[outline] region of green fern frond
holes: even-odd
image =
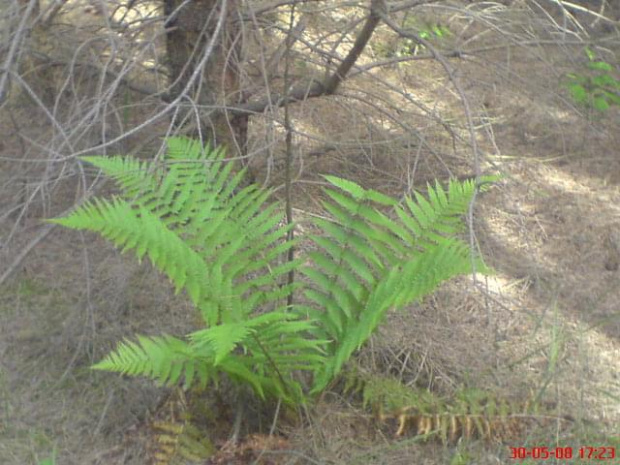
[[[314,327],[310,322],[297,320],[294,314],[278,312],[271,312],[237,324],[223,324],[189,334],[189,343],[171,336],[151,337],[137,336],[137,342],[126,340],[118,344],[116,349],[100,362],[94,365],[93,369],[111,371],[134,376],[146,376],[164,385],[176,385],[183,379],[186,390],[197,380],[203,388],[209,380],[215,378],[218,372],[224,372],[240,382],[250,385],[260,397],[273,396],[296,402],[301,399],[291,397],[291,390],[297,384],[292,377],[294,370],[314,370],[324,362],[322,348],[327,341],[306,339],[305,333]]]
[[[396,200],[377,191],[370,189],[365,189],[358,185],[352,181],[341,178],[335,176],[325,175],[324,178],[333,185],[337,187],[350,195],[350,196],[359,201],[368,201],[385,206],[394,206],[398,203]]]
[[[337,375],[351,355],[362,346],[376,329],[390,309],[400,308],[427,295],[443,282],[455,276],[471,272],[473,263],[479,272],[487,271],[482,262],[472,256],[467,245],[453,236],[464,229],[463,217],[477,188],[473,181],[451,182],[446,192],[439,184],[428,190],[428,199],[416,193],[414,199],[405,197],[404,207],[388,197],[363,188],[352,182],[329,176],[325,178],[341,191],[326,190],[332,202],[324,202],[324,208],[332,214],[334,221],[320,220],[316,222],[324,234],[311,237],[320,250],[309,253],[315,266],[301,269],[314,286],[306,292],[306,296],[317,308],[300,307],[299,311],[320,322],[324,333],[314,333],[333,342],[328,346],[330,357],[315,378],[314,392],[319,392]],[[378,207],[391,207],[394,213],[391,217],[379,211]]]
[[[110,201],[96,199],[75,210],[70,216],[49,221],[71,228],[98,232],[124,251],[134,249],[139,260],[146,254],[157,268],[166,273],[173,283],[177,293],[184,287],[195,305],[200,306],[201,301],[209,295],[205,285],[209,280],[209,272],[203,259],[194,251],[173,231],[168,228],[147,210],[134,208],[123,199],[115,198]]]
[[[131,157],[113,156],[114,157],[87,156],[80,159],[98,168],[105,174],[115,180],[122,189],[125,196],[130,198],[146,192],[153,191],[157,183],[157,174],[151,168],[151,163]]]
[[[400,206],[395,209],[398,216],[404,225],[413,235],[415,239],[411,245],[422,247],[431,246],[442,237],[456,235],[464,229],[465,225],[461,217],[466,213],[477,187],[474,180],[468,180],[461,182],[451,180],[446,192],[438,182],[434,188],[429,185],[427,190],[428,199],[416,192],[414,193],[415,201],[410,197],[405,198],[406,208]],[[492,182],[495,177],[484,177],[485,182]],[[483,184],[481,190],[486,189],[487,184]]]
[[[203,147],[195,141],[179,137],[166,140],[168,150],[160,162],[146,162],[127,157],[89,157],[85,159],[116,180],[123,190],[123,199],[95,200],[79,208],[68,217],[51,221],[77,229],[86,229],[98,232],[124,250],[135,249],[138,258],[148,255],[152,262],[171,279],[177,292],[185,288],[208,326],[242,319],[257,308],[249,304],[263,303],[269,298],[282,298],[282,293],[270,293],[265,291],[276,287],[292,265],[274,267],[272,263],[294,246],[294,242],[285,240],[287,231],[276,227],[283,220],[277,204],[264,207],[270,192],[251,185],[232,195],[242,179],[242,174],[232,175],[232,164],[224,162],[224,152]]]
[[[164,385],[177,385],[183,375],[185,379],[185,385],[190,386],[197,373],[202,384],[206,384],[209,375],[205,364],[198,365],[192,362],[198,358],[189,344],[179,339],[166,335],[158,337],[146,337],[137,335],[138,343],[128,340],[118,343],[117,349],[91,368],[93,369],[111,371],[134,376],[146,376]]]
[[[307,339],[307,332],[315,328],[311,322],[299,320],[295,314],[277,311],[273,311],[235,324],[225,324],[192,333],[189,337],[192,345],[197,353],[202,353],[204,349],[215,354],[214,365],[218,365],[221,370],[238,379],[250,384],[261,398],[266,394],[286,398],[290,397],[290,388],[296,384],[290,375],[296,370],[314,370],[324,362],[323,347],[327,341]],[[281,378],[285,378],[287,382],[283,384]],[[243,350],[234,351],[237,347]]]
[[[194,347],[201,352],[206,348],[210,351],[214,351],[214,365],[217,366],[232,352],[237,345],[245,341],[253,329],[245,322],[233,323],[221,324],[207,329],[192,333],[189,337]]]
[[[189,335],[189,343],[166,335],[155,339],[138,336],[137,342],[125,341],[93,368],[149,377],[163,384],[175,384],[184,379],[186,388],[198,381],[203,385],[221,372],[252,387],[260,396],[271,395],[298,399],[301,389],[291,374],[296,370],[311,370],[322,363],[324,339],[307,339],[310,330],[316,331],[312,323],[298,320],[297,316],[278,311],[252,318],[257,309],[268,304],[277,310],[300,283],[281,285],[282,278],[292,269],[300,265],[300,261],[276,263],[296,242],[285,240],[290,226],[279,228],[282,218],[277,205],[264,206],[271,192],[252,186],[237,190],[244,174],[233,175],[231,164],[224,162],[224,151],[201,147],[199,143],[183,138],[170,138],[166,155],[158,162],[139,161],[128,157],[90,157],[86,160],[117,181],[124,197],[110,200],[94,200],[77,209],[68,217],[52,221],[68,227],[98,232],[123,250],[134,250],[139,259],[148,256],[155,266],[168,275],[178,292],[184,288],[202,316],[207,328]]]

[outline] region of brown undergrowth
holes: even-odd
[[[620,167],[617,107],[603,115],[576,108],[557,84],[559,75],[577,65],[582,46],[509,44],[497,30],[495,39],[482,37],[479,48],[489,48],[453,63],[474,107],[484,170],[503,172],[501,184],[478,199],[474,227],[477,243],[496,274],[488,279],[463,279],[445,286],[432,297],[388,318],[385,325],[355,360],[365,370],[410,390],[411,399],[441,399],[438,409],[408,405],[364,406],[363,393],[347,391],[343,380],[306,410],[285,413],[274,405],[244,410],[237,443],[228,441],[235,430],[235,399],[210,395],[181,402],[176,394],[144,383],[88,370],[119,338],[131,334],[185,333],[194,323],[187,301],[173,296],[168,284],[147,265],[137,265],[90,235],[55,230],[40,243],[0,294],[0,462],[9,465],[36,464],[56,449],[62,464],[145,464],[172,443],[177,460],[186,445],[194,454],[199,446],[217,453],[201,463],[442,464],[508,464],[509,447],[556,447],[609,446],[620,452],[617,426],[620,422],[620,334],[619,293]],[[308,228],[303,219],[320,211],[319,173],[336,174],[396,196],[413,187],[423,189],[427,179],[472,175],[472,159],[466,143],[461,106],[440,66],[426,59],[382,68],[373,75],[359,75],[347,83],[342,94],[292,107],[296,136],[294,202],[301,229]],[[31,140],[48,140],[53,132],[23,96],[23,101],[13,115],[2,114],[2,185],[22,187],[0,191],[1,205],[11,208],[32,196],[35,200],[23,216],[11,212],[0,224],[1,240],[15,236],[2,260],[7,264],[35,237],[40,218],[57,214],[73,202],[81,186],[74,176],[45,182],[46,165],[29,162],[46,156]],[[257,152],[249,162],[258,180],[279,188],[282,181],[283,134],[260,115],[252,119],[250,130]],[[461,391],[492,393],[496,413],[453,403]],[[413,111],[402,94],[387,92],[380,80],[411,95],[431,113]],[[517,35],[525,9],[510,13],[514,29],[500,31]],[[397,107],[402,125],[384,115]],[[463,39],[471,39],[481,30],[464,29]],[[540,404],[540,411],[528,411],[525,404]],[[9,161],[20,153],[27,157],[22,163]],[[374,104],[365,106],[357,98],[363,95]]]

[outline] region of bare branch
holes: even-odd
[[[279,107],[284,105],[286,101],[290,103],[301,101],[315,97],[334,94],[340,84],[346,77],[349,71],[354,65],[368,43],[380,21],[380,12],[386,10],[385,0],[371,0],[371,10],[361,31],[357,36],[353,46],[347,55],[334,73],[327,78],[324,82],[314,81],[308,84],[293,89],[285,95],[276,94],[267,99],[238,106],[231,111],[231,115],[237,115],[261,113],[267,108],[274,104]]]
[[[19,48],[26,32],[28,23],[33,12],[38,4],[38,0],[30,0],[25,10],[21,15],[21,19],[11,43],[4,65],[0,70],[0,106],[5,101],[9,92],[8,88],[10,84],[9,75],[11,68],[18,54]]]

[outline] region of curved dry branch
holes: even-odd
[[[371,0],[370,13],[367,18],[351,49],[334,73],[322,82],[316,81],[293,89],[285,95],[275,94],[266,99],[237,106],[229,112],[234,116],[259,113],[272,106],[280,107],[287,103],[298,102],[314,97],[334,94],[340,85],[356,62],[368,43],[380,21],[381,12],[387,11],[385,0]]]

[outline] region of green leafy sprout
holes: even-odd
[[[616,78],[617,73],[612,65],[598,58],[594,51],[587,46],[584,51],[588,59],[584,73],[571,73],[567,75],[565,85],[569,92],[574,102],[582,106],[594,109],[601,112],[605,112],[613,105],[620,105],[620,79]]]

